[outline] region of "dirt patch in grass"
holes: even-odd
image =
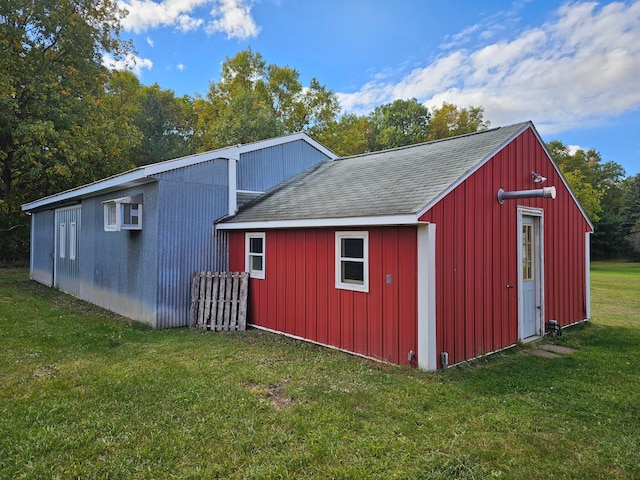
[[[32,374],[33,378],[54,378],[59,374],[59,369],[54,365],[44,365],[37,368]]]
[[[294,399],[286,394],[285,387],[289,384],[289,380],[281,380],[279,382],[265,386],[252,381],[247,383],[247,387],[252,394],[269,401],[270,405],[277,410],[283,410],[289,407],[294,403]]]

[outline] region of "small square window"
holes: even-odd
[[[103,202],[104,208],[104,231],[133,230],[142,230],[142,195],[138,195],[133,197],[126,197],[110,200]]]
[[[252,278],[265,279],[265,232],[253,232],[246,234],[246,269]]]
[[[368,232],[336,232],[336,288],[368,292]]]
[[[122,203],[122,228],[132,230],[141,228],[141,213],[142,205],[133,203]]]

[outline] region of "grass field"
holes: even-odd
[[[640,478],[640,264],[595,263],[592,272],[592,322],[567,329],[559,341],[578,350],[576,354],[558,359],[545,359],[523,354],[520,346],[467,365],[429,373],[372,362],[313,345],[258,331],[235,334],[214,334],[187,330],[153,331],[28,280],[26,270],[0,270],[0,478],[120,478],[124,479],[171,478],[281,478],[550,479],[619,479]]]

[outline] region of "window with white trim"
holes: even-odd
[[[104,231],[117,231],[117,207],[115,203],[104,203]]]
[[[75,260],[77,255],[77,231],[76,222],[71,222],[69,225],[69,260]]]
[[[246,269],[252,278],[265,279],[265,247],[266,245],[264,232],[250,232],[246,234]]]
[[[104,231],[134,230],[142,230],[142,194],[130,197],[124,197],[103,202],[104,208]]]
[[[336,259],[336,276],[335,280],[336,288],[365,292],[369,292],[369,270],[368,231],[344,232],[339,232],[335,233],[336,243],[335,251]]]
[[[59,226],[59,258],[64,259],[66,255],[66,224],[64,223],[60,223]]]

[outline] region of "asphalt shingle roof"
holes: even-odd
[[[531,123],[526,122],[465,135],[406,147],[323,162],[292,178],[269,191],[225,221],[233,223],[243,222],[283,221],[334,218],[367,217],[414,214],[419,212],[448,188],[496,153]]]

